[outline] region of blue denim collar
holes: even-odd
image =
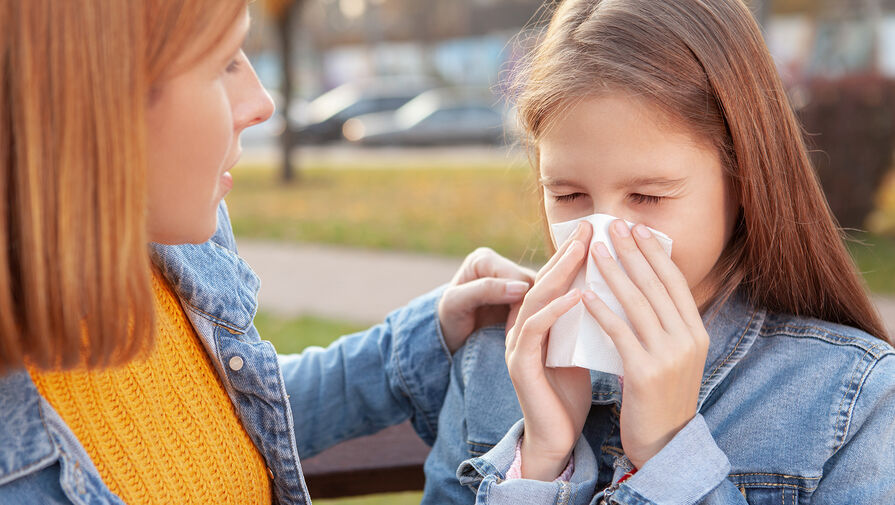
[[[698,401],[700,410],[710,394],[749,350],[759,334],[766,315],[765,310],[754,307],[749,302],[746,294],[740,289],[724,303],[717,302],[708,309],[703,316],[703,323],[710,337],[710,342]],[[593,404],[612,404],[621,405],[621,389],[617,375],[593,371],[591,373]]]
[[[151,254],[154,263],[162,272],[184,305],[184,310],[190,310],[235,333],[245,333],[251,324],[257,307],[257,293],[261,283],[248,265],[234,252],[212,241],[197,245],[190,244],[173,246],[153,244]]]
[[[252,323],[257,306],[257,294],[260,287],[260,280],[247,263],[238,256],[235,242],[229,232],[231,226],[223,203],[218,211],[218,230],[207,242],[200,244],[165,245],[154,243],[150,245],[150,254],[154,263],[162,272],[174,289],[186,309],[194,312],[218,325],[224,326],[233,333],[244,334]]]

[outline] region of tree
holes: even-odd
[[[263,6],[270,13],[276,27],[277,37],[279,42],[282,74],[282,100],[281,109],[284,115],[285,127],[280,138],[282,157],[281,179],[285,182],[290,182],[296,179],[297,174],[290,154],[295,143],[296,133],[288,117],[293,91],[293,67],[292,63],[294,51],[293,44],[293,30],[297,25],[301,10],[306,0],[265,0]]]

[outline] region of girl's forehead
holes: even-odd
[[[718,151],[707,142],[701,142],[686,127],[666,121],[663,115],[657,116],[650,114],[653,109],[640,100],[632,100],[620,94],[581,99],[553,120],[538,141],[538,153],[541,178],[580,178],[582,174],[597,173],[601,177],[611,177],[617,180],[662,178],[671,180],[699,172],[702,167],[715,164],[718,159]]]

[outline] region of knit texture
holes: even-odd
[[[133,362],[124,367],[95,371],[48,372],[28,367],[39,392],[55,409],[84,446],[106,485],[128,504],[271,504],[271,491],[265,462],[238,419],[234,408],[204,348],[171,288],[160,274],[156,273],[153,280],[157,312],[157,343],[147,359]]]

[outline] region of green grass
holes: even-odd
[[[279,182],[273,167],[243,166],[233,172],[237,185],[228,197],[235,234],[240,237],[343,245],[355,247],[430,253],[461,257],[480,246],[488,246],[514,261],[539,264],[547,258],[533,177],[528,167],[517,165],[500,166],[479,164],[461,167],[438,166],[422,169],[391,169],[387,167],[347,168],[303,168],[301,183],[285,185]],[[872,290],[877,293],[895,294],[895,239],[890,238],[895,232],[895,179],[894,174],[883,187],[877,211],[868,222],[875,233],[858,235],[866,244],[849,244],[849,248]]]
[[[356,332],[366,328],[360,326],[317,317],[305,316],[297,318],[288,319],[275,316],[259,311],[254,321],[255,325],[263,339],[271,341],[279,353],[296,353],[310,346],[320,346],[324,347],[340,336]]]
[[[393,169],[303,169],[300,184],[282,185],[271,168],[246,167],[234,171],[235,187],[227,199],[236,236],[302,242],[335,244],[369,248],[464,256],[477,247],[486,245],[517,261],[537,262],[544,259],[543,236],[532,177],[528,168],[520,167],[471,166],[461,168]]]
[[[359,326],[315,317],[304,317],[289,319],[280,318],[266,313],[259,313],[255,319],[255,324],[262,338],[271,341],[279,353],[296,353],[309,346],[325,346],[340,336],[358,331],[365,328]],[[314,500],[315,505],[418,505],[422,495],[419,491],[400,493],[375,495],[363,497],[322,500]]]
[[[880,294],[895,294],[895,238],[865,233],[852,234],[854,238],[861,241],[848,243],[848,247],[867,283],[872,292]]]
[[[313,500],[314,505],[419,505],[423,494],[419,492],[405,492],[403,493],[396,493],[376,495],[363,497],[319,500]]]

